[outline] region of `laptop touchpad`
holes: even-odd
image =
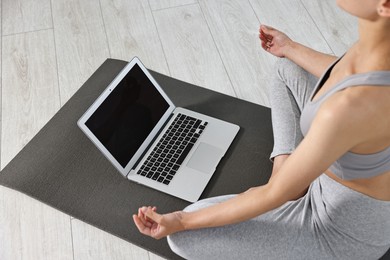
[[[196,170],[207,173],[213,173],[220,159],[221,159],[222,151],[220,148],[204,143],[200,143],[200,144],[195,151],[186,166]]]

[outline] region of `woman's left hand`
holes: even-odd
[[[135,224],[140,232],[145,235],[158,239],[165,237],[176,232],[184,230],[184,226],[181,221],[183,216],[184,212],[180,211],[162,215],[156,212],[156,207],[143,207],[138,209],[138,215],[133,214],[133,219]]]

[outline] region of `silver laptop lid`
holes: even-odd
[[[120,172],[124,176],[126,176],[144,153],[159,131],[171,115],[175,107],[172,102],[136,56],[116,77],[87,111],[79,120],[78,124],[81,129],[112,163]]]

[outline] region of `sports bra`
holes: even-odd
[[[302,133],[305,136],[309,130],[311,124],[318,110],[322,103],[335,93],[346,88],[356,86],[366,85],[381,86],[390,86],[390,71],[376,71],[351,75],[345,78],[336,84],[313,102],[313,97],[318,91],[329,76],[331,71],[335,65],[342,58],[340,57],[329,67],[320,79],[314,89],[308,101],[302,111],[300,121],[300,125]],[[372,154],[358,154],[351,152],[347,152],[330,166],[329,170],[340,178],[346,180],[374,177],[390,170],[390,146],[379,152]]]

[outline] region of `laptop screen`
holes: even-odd
[[[96,137],[118,162],[124,168],[161,118],[169,107],[169,104],[154,86],[139,66],[136,63],[131,70],[126,75],[98,108],[90,117],[85,124]]]

